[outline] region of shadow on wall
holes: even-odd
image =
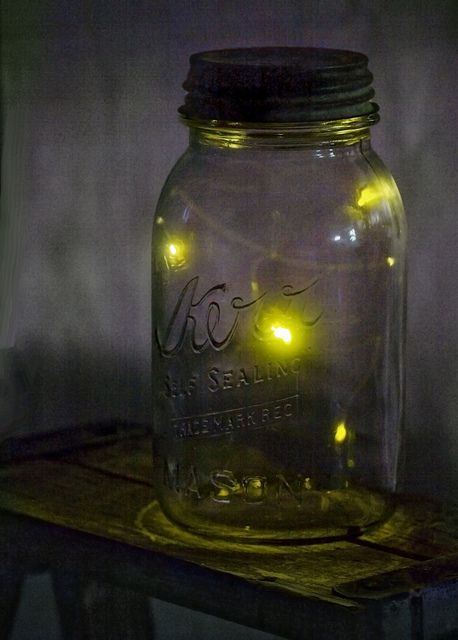
[[[30,421],[24,425],[24,431],[31,433],[99,422],[108,422],[115,419],[121,422],[149,424],[151,414],[150,371],[131,356],[123,356],[114,352],[97,353],[83,349],[76,344],[53,350],[49,344],[44,342],[35,342],[28,345],[27,354],[16,354],[14,361],[22,367],[14,372],[14,379],[18,381],[18,393],[22,394],[23,415],[30,417]]]
[[[114,421],[124,424],[135,424],[149,425],[151,420],[151,381],[148,369],[132,357],[123,357],[113,352],[99,353],[84,350],[75,345],[53,350],[47,342],[36,342],[28,345],[27,351],[12,348],[0,350],[0,442],[12,437],[25,436],[89,424],[108,424]]]

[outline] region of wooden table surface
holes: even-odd
[[[140,435],[61,454],[4,463],[0,469],[0,534],[1,556],[8,566],[38,562],[56,572],[84,574],[104,583],[168,601],[288,638],[329,639],[425,640],[458,638],[458,508],[416,498],[400,497],[390,518],[361,537],[314,544],[260,545],[213,541],[180,530],[164,518],[154,498],[151,480],[150,437]]]

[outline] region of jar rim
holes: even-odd
[[[300,143],[320,145],[345,144],[353,144],[358,141],[370,137],[369,128],[378,123],[380,118],[378,112],[375,110],[369,114],[340,119],[300,122],[248,122],[213,120],[204,120],[190,117],[180,114],[180,121],[192,131],[197,133],[200,140],[204,143],[236,148],[264,142],[278,146],[295,146]]]

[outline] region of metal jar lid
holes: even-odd
[[[371,85],[373,76],[367,68],[368,60],[365,55],[352,51],[318,48],[280,47],[263,47],[216,50],[197,53],[190,57],[190,70],[183,86],[187,93],[184,105],[179,108],[179,113],[187,119],[255,123],[280,123],[324,121],[368,115],[377,112],[378,106],[371,101],[375,93]]]

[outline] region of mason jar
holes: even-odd
[[[396,484],[403,406],[405,220],[401,199],[393,179],[371,147],[370,129],[378,120],[378,106],[373,102],[372,77],[363,54],[340,50],[301,48],[253,48],[203,52],[191,56],[185,104],[179,109],[183,124],[189,128],[189,146],[171,172],[161,194],[154,219],[152,260],[154,484],[160,506],[170,520],[199,534],[250,541],[326,538],[358,533],[386,516]]]

